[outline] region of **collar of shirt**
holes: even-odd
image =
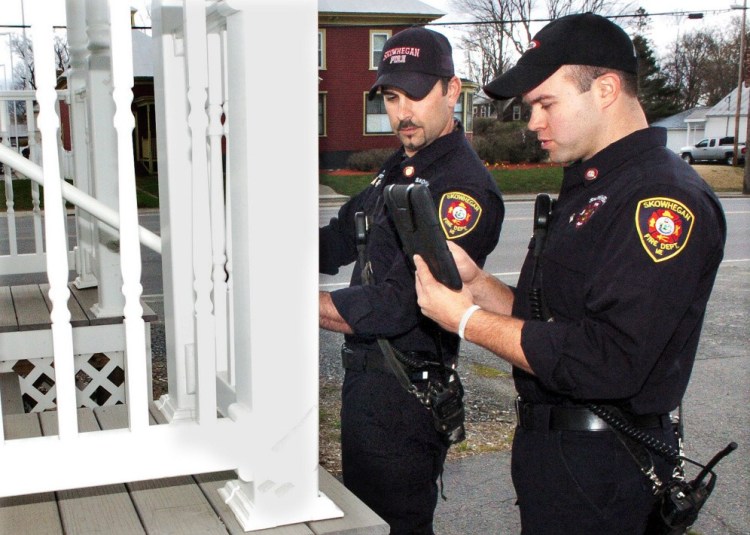
[[[459,121],[455,120],[454,129],[448,134],[441,136],[409,158],[405,156],[403,146],[399,152],[403,158],[400,162],[400,168],[403,176],[410,180],[414,180],[421,177],[423,171],[456,147],[456,139],[465,135],[463,127]]]
[[[608,146],[588,160],[575,162],[564,169],[564,177],[561,192],[571,189],[582,184],[586,187],[605,180],[612,170],[616,169],[629,161],[642,159],[645,152],[652,149],[665,146],[667,134],[665,128],[655,127],[650,127],[632,133]]]

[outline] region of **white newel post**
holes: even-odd
[[[246,530],[340,516],[344,514],[318,490],[318,417],[317,142],[317,2],[313,0],[223,0],[218,9],[227,16],[228,41],[229,97],[232,119],[228,143],[231,197],[234,322],[237,402],[229,407],[230,416],[244,428],[247,456],[238,468],[239,481],[230,482],[221,492]],[[271,91],[266,81],[273,80]]]
[[[100,0],[86,0],[86,17],[89,57],[87,106],[88,111],[90,168],[94,194],[97,199],[114,210],[118,210],[118,183],[112,178],[118,176],[117,141],[113,124],[115,108],[112,98],[111,47],[108,3]],[[120,270],[119,239],[116,231],[104,223],[97,222],[98,243],[96,257],[96,274],[99,282],[98,293],[99,302],[94,307],[95,314],[100,317],[121,316],[124,305]]]
[[[88,58],[85,12],[85,0],[68,0],[66,4],[67,35],[70,53],[70,67],[68,73],[68,101],[70,112],[71,149],[73,161],[73,175],[76,187],[89,194],[93,194],[89,174],[89,166],[86,111],[86,85]],[[95,251],[94,246],[94,224],[92,216],[77,206],[75,212],[77,243],[75,251],[77,277],[74,282],[78,288],[94,287],[98,284],[93,268]]]
[[[159,401],[158,407],[170,421],[194,418],[194,393],[188,393],[188,363],[194,356],[192,237],[192,196],[188,178],[191,174],[190,159],[190,139],[187,124],[187,86],[183,36],[179,33],[182,23],[182,6],[178,0],[152,0],[152,22],[155,63],[154,68],[154,80],[159,172],[160,212],[162,244],[162,265],[168,377],[168,392]]]

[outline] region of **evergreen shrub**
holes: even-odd
[[[502,122],[495,119],[481,118],[474,118],[474,131],[472,143],[475,150],[481,159],[490,164],[505,162],[512,163],[538,163],[546,157],[546,153],[539,147],[536,134],[526,129],[526,122]]]

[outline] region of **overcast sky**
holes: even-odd
[[[648,36],[658,55],[664,53],[667,46],[675,40],[680,32],[688,32],[708,26],[714,27],[726,25],[732,16],[741,16],[741,10],[730,11],[732,5],[742,5],[744,0],[642,0],[632,2],[634,12],[639,6],[644,7],[648,13],[652,14],[651,21],[651,30]],[[457,12],[452,6],[452,0],[420,0],[448,14],[435,22],[463,21],[468,19],[462,14]],[[454,44],[454,49],[466,26],[441,26],[436,25],[431,28],[446,34]],[[686,15],[655,15],[662,13],[671,13],[674,12],[704,12],[704,18],[700,20],[688,19]],[[545,1],[538,0],[538,4],[542,7],[537,17],[542,18],[546,16]],[[454,57],[458,70],[463,62],[460,52],[455,52]],[[536,23],[536,28],[532,26],[532,32],[536,33],[546,22]],[[620,4],[625,5],[630,3],[626,0],[620,0]]]
[[[662,54],[666,46],[673,42],[680,32],[686,32],[706,26],[722,26],[734,15],[739,17],[740,10],[729,12],[731,5],[741,5],[744,0],[642,0],[633,2],[634,10],[639,6],[643,6],[649,13],[654,14],[670,12],[704,12],[703,20],[689,20],[687,16],[657,15],[652,16],[652,28],[649,37],[658,54]],[[0,25],[19,25],[23,22],[21,5],[25,6],[23,13],[28,20],[28,11],[31,7],[30,0],[0,0],[2,4],[0,11]],[[447,13],[439,22],[461,21],[466,20],[465,16],[454,11],[451,0],[421,0]],[[8,53],[7,36],[2,32],[15,31],[0,27],[0,65],[4,65],[5,75],[10,78],[10,57]],[[45,0],[44,5],[54,11],[54,20],[56,25],[65,26],[65,0]],[[462,32],[466,31],[466,26],[433,26],[433,28],[446,34],[454,44],[455,49]],[[128,2],[139,10],[136,16],[136,23],[143,23],[150,0],[121,0]],[[453,55],[459,74],[466,75],[461,70],[463,59],[459,50]],[[534,33],[546,23],[540,22],[537,28],[531,28]],[[546,14],[543,7],[538,16],[542,19]],[[544,0],[538,0],[538,4],[544,6]],[[621,0],[621,4],[628,4],[627,0]],[[4,81],[0,77],[0,85]]]

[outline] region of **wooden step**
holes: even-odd
[[[45,283],[0,287],[0,332],[42,330],[49,329],[51,325],[50,316],[52,305],[49,295],[49,285]],[[96,288],[78,289],[73,283],[69,283],[70,296],[67,303],[71,318],[71,326],[76,327],[94,325],[119,324],[125,319],[121,316],[107,317],[96,317],[91,308],[98,302],[98,293]],[[141,301],[144,322],[152,322],[157,320],[158,316],[145,302]]]

